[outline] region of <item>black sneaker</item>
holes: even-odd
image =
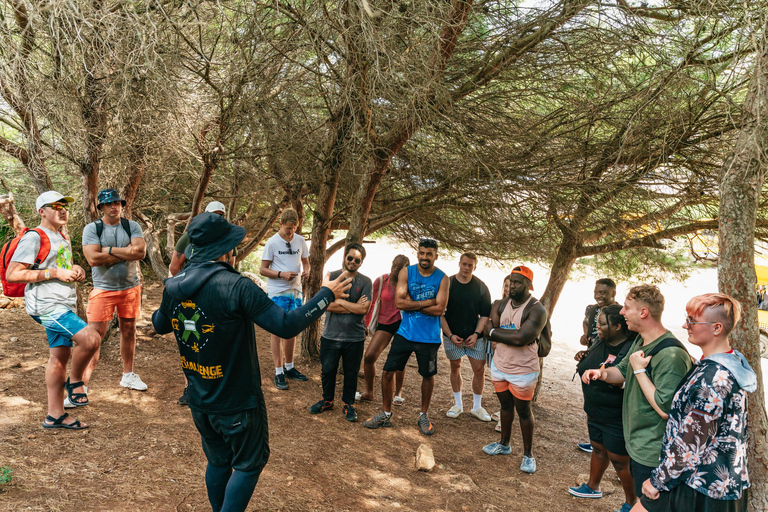
[[[334,405],[332,401],[321,400],[309,407],[308,409],[311,414],[319,414],[326,410],[332,409]]]
[[[356,422],[358,418],[355,408],[349,404],[344,404],[343,409],[343,413],[346,420],[350,422]]]
[[[288,389],[288,385],[286,381],[286,378],[284,374],[280,374],[275,376],[275,387],[280,390],[286,390]]]
[[[178,404],[183,405],[188,405],[189,401],[188,390],[188,386],[185,386],[182,396],[178,399]]]
[[[382,427],[392,427],[391,416],[387,416],[385,412],[382,411],[374,416],[363,423],[365,427],[372,429],[376,429]]]
[[[427,435],[433,435],[435,432],[435,428],[425,413],[418,418],[417,424],[422,434]]]
[[[306,381],[309,379],[295,368],[288,369],[284,369],[284,374],[286,378],[298,381]]]

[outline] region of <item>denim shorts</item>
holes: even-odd
[[[39,316],[32,316],[33,319],[45,328],[49,346],[49,348],[60,347],[73,347],[72,337],[85,327],[87,327],[87,323],[84,321],[73,312],[67,309],[60,309],[51,313]]]

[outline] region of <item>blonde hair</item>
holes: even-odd
[[[280,224],[298,224],[298,215],[296,211],[292,208],[286,208],[282,213],[280,219]]]
[[[705,310],[712,310],[722,321],[724,332],[726,336],[731,332],[735,324],[740,320],[742,308],[740,302],[727,294],[717,293],[709,293],[697,296],[690,299],[686,306],[686,311],[689,316],[701,316]]]
[[[665,300],[660,290],[657,286],[649,284],[642,284],[632,287],[629,291],[626,297],[635,301],[640,302],[646,306],[654,320],[660,321],[665,305]]]

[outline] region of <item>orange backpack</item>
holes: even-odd
[[[49,238],[41,228],[33,228],[35,229],[24,228],[20,234],[10,241],[5,244],[0,251],[0,280],[2,283],[3,294],[9,297],[23,297],[25,288],[27,283],[8,283],[6,276],[7,270],[13,255],[21,239],[29,232],[36,232],[40,237],[40,248],[34,263],[29,269],[36,270],[49,254],[51,247]]]

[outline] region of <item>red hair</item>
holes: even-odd
[[[730,333],[734,325],[741,319],[741,306],[740,302],[727,294],[717,293],[709,293],[697,296],[689,300],[686,306],[686,311],[688,315],[695,316],[701,316],[708,309],[712,309],[723,321],[723,325],[726,333]]]

